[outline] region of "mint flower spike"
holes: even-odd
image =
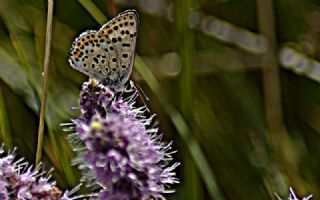
[[[55,200],[73,200],[79,197],[71,197],[68,192],[63,193],[56,186],[56,182],[50,181],[51,175],[49,174],[53,171],[46,172],[42,170],[42,165],[40,164],[33,169],[33,167],[28,165],[28,163],[23,161],[25,159],[21,159],[14,161],[16,158],[15,152],[17,151],[15,147],[11,152],[5,153],[3,145],[0,148],[0,199],[3,200],[15,199],[32,200],[48,199]]]
[[[173,160],[172,154],[176,152],[171,150],[172,142],[166,143],[162,142],[162,135],[158,133],[158,129],[152,126],[155,115],[147,117],[144,114],[147,109],[146,107],[135,107],[135,101],[138,96],[136,92],[125,98],[117,96],[115,93],[102,84],[92,84],[89,82],[85,82],[82,87],[80,98],[80,104],[82,115],[77,119],[72,121],[76,127],[76,132],[69,135],[70,139],[73,143],[78,156],[74,161],[83,172],[83,180],[99,195],[98,199],[117,200],[148,199],[165,199],[163,194],[175,192],[169,186],[179,182],[174,171],[180,163],[168,164]]]

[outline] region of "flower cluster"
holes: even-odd
[[[168,166],[169,162],[172,160],[171,143],[165,143],[161,142],[161,135],[158,135],[158,129],[152,127],[152,116],[148,118],[144,114],[146,107],[135,108],[134,103],[138,93],[134,93],[125,98],[119,96],[102,84],[94,84],[91,82],[84,82],[80,98],[80,103],[82,116],[75,120],[76,132],[73,136],[73,141],[77,141],[76,149],[79,155],[76,162],[84,173],[83,178],[90,185],[95,187],[99,192],[99,199],[124,199],[122,200],[139,199],[164,198],[162,194],[173,192],[167,186],[178,182],[173,171],[178,165],[178,163]]]
[[[49,181],[51,175],[41,170],[41,165],[40,165],[33,169],[29,164],[22,159],[15,161],[15,151],[6,154],[2,146],[0,149],[0,199],[3,200],[15,199],[36,200],[44,199],[57,200],[70,200],[74,198],[69,197],[72,192],[65,192],[64,194],[55,186],[55,182]]]

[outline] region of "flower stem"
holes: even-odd
[[[48,0],[48,11],[47,15],[46,34],[45,52],[44,63],[44,68],[42,86],[41,106],[39,122],[38,137],[37,149],[36,158],[36,166],[40,162],[42,155],[43,142],[44,122],[44,118],[46,105],[47,93],[47,88],[48,76],[50,57],[50,51],[52,32],[53,11],[53,8],[54,0]]]

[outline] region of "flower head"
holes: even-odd
[[[96,88],[91,87],[89,83],[84,83],[80,103],[83,115],[77,120],[75,120],[76,128],[76,137],[84,144],[85,148],[78,147],[79,158],[77,160],[83,160],[79,165],[84,173],[84,179],[90,183],[97,183],[100,188],[99,199],[121,199],[125,200],[134,199],[146,199],[163,197],[164,193],[174,192],[167,187],[178,182],[173,171],[178,165],[178,162],[168,167],[169,162],[172,160],[171,143],[166,144],[162,142],[157,128],[151,128],[151,122],[153,117],[147,118],[143,114],[145,108],[136,108],[133,106],[135,98],[134,94],[126,100],[117,96],[110,90],[102,84],[97,85]]]
[[[38,200],[42,199],[63,200],[70,200],[73,198],[69,198],[69,192],[62,193],[56,186],[55,182],[50,181],[50,174],[45,172],[41,170],[41,165],[39,165],[34,169],[21,159],[15,162],[15,151],[11,152],[6,155],[2,146],[0,149],[0,199],[5,200],[13,199]]]
[[[80,102],[79,102],[81,107],[82,115],[80,119],[87,121],[91,119],[94,114],[98,113],[105,118],[107,110],[105,108],[110,105],[111,102],[114,97],[114,94],[106,87],[101,84],[97,85],[91,82],[84,82],[82,88],[82,90],[80,96]]]

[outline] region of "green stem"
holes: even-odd
[[[104,24],[106,21],[107,20],[105,16],[94,3],[90,0],[79,0],[80,4],[88,11],[99,24]]]
[[[193,88],[194,84],[193,73],[193,63],[192,59],[194,46],[194,36],[193,31],[189,29],[188,24],[188,19],[189,11],[192,7],[192,0],[178,0],[176,5],[176,38],[178,46],[178,51],[181,62],[181,71],[177,79],[179,86],[180,95],[179,96],[179,101],[178,105],[182,115],[188,124],[190,130],[190,134],[195,135],[195,129],[192,109],[193,107]],[[184,195],[184,199],[188,198],[193,199],[202,199],[203,189],[202,189],[198,171],[196,169],[194,162],[191,157],[189,152],[185,151],[183,155],[184,155],[184,174],[185,180],[183,184],[187,191],[182,195]]]

